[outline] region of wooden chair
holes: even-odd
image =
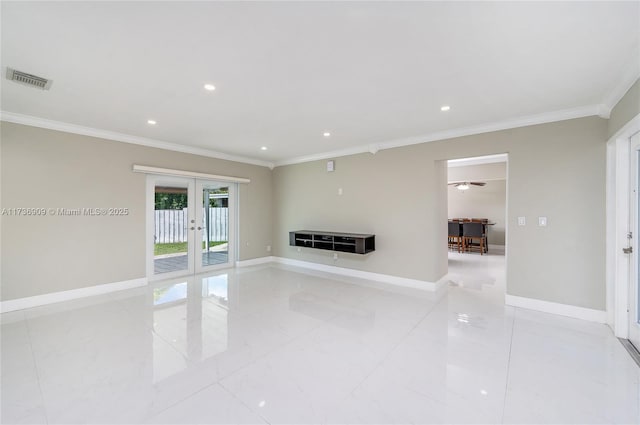
[[[451,221],[448,224],[448,248],[452,249],[457,247],[458,253],[462,252],[463,247],[463,243],[462,226],[459,222]]]
[[[486,251],[486,235],[484,229],[484,223],[471,222],[469,223],[463,223],[463,246],[465,250],[470,252],[475,249],[479,250],[482,256]]]

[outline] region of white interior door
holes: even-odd
[[[236,183],[231,183],[187,178],[150,175],[147,181],[147,275],[150,280],[158,280],[200,273],[232,265],[235,260],[235,209]]]
[[[640,239],[640,172],[640,133],[637,133],[629,139],[631,144],[630,149],[630,175],[631,179],[630,186],[630,221],[629,246],[631,249],[630,255],[629,292],[628,297],[629,309],[629,340],[633,343],[636,348],[640,349],[640,312],[639,308],[640,300],[640,278],[639,280],[640,266],[639,262],[640,256],[640,245],[638,242]]]

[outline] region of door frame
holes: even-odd
[[[615,335],[620,338],[629,339],[629,312],[630,256],[621,252],[628,244],[627,234],[629,230],[630,218],[630,162],[631,158],[630,143],[630,138],[640,130],[640,113],[619,130],[607,141],[606,150],[606,277],[606,291],[607,323],[613,330]],[[634,235],[634,239],[640,237],[640,235]]]
[[[146,236],[145,240],[146,260],[145,270],[148,281],[154,281],[174,278],[189,275],[193,275],[195,271],[194,267],[195,263],[193,257],[195,238],[192,236],[188,238],[187,252],[188,258],[188,266],[186,270],[180,270],[156,275],[154,267],[154,254],[155,220],[151,218],[154,217],[155,203],[155,185],[160,182],[168,184],[182,184],[187,186],[189,221],[195,220],[195,198],[190,194],[195,193],[195,179],[188,177],[165,176],[149,174],[146,179],[146,209],[145,214]]]
[[[236,261],[237,244],[236,238],[237,218],[237,201],[238,185],[236,183],[207,179],[196,178],[194,188],[196,195],[195,200],[197,209],[195,212],[196,223],[195,240],[201,244],[204,228],[200,228],[201,224],[198,219],[203,218],[199,212],[202,205],[196,201],[201,200],[203,185],[207,182],[213,182],[224,185],[228,187],[228,203],[227,218],[228,234],[227,263],[203,267],[202,264],[195,259],[195,274],[205,273],[234,266]],[[200,248],[196,252],[201,253]]]
[[[238,209],[238,183],[236,182],[188,176],[181,176],[157,174],[147,174],[146,182],[145,235],[145,267],[147,279],[150,282],[195,275],[201,273],[205,273],[234,266],[237,258],[238,246],[237,240],[239,220]],[[198,191],[201,182],[208,182],[206,181],[227,184],[229,188],[228,231],[228,259],[227,263],[205,267],[198,264],[195,255],[200,255],[201,249],[196,249],[196,243],[202,239],[202,229],[190,231],[187,245],[188,265],[187,269],[155,275],[154,262],[154,248],[155,226],[154,214],[155,206],[155,187],[158,183],[170,185],[175,184],[186,185],[189,196],[188,200],[189,222],[193,221],[192,227],[198,228],[202,224],[197,221],[201,215],[196,209],[201,207],[197,201],[201,195]]]
[[[640,132],[634,134],[630,139],[630,189],[629,193],[630,205],[630,216],[629,229],[633,232],[633,236],[630,240],[628,246],[632,248],[632,252],[629,256],[629,264],[628,319],[629,326],[628,333],[628,339],[636,348],[640,347],[640,330],[638,326],[638,293],[638,272],[637,268],[638,260],[638,233],[640,229],[638,225],[638,178],[640,170],[638,161],[640,160]]]

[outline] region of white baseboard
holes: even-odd
[[[546,301],[523,297],[505,294],[505,304],[511,306],[570,317],[600,323],[606,323],[607,319],[606,311],[602,310],[598,310]]]
[[[309,262],[280,257],[271,257],[273,262],[310,269],[318,271],[358,278],[380,282],[405,287],[435,292],[447,284],[447,280],[443,278],[436,282],[425,281],[395,276],[364,271]]]
[[[240,260],[235,263],[236,267],[245,267],[264,264],[268,263],[273,262],[275,257],[271,256],[265,256],[267,257],[262,257],[246,260]]]
[[[4,313],[19,310],[66,301],[128,289],[144,286],[148,283],[147,278],[139,278],[130,280],[99,285],[65,291],[57,292],[35,296],[4,301],[0,302],[0,313]]]

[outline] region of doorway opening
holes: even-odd
[[[496,288],[496,294],[504,300],[503,296],[506,290],[507,203],[508,171],[508,154],[503,154],[449,160],[447,166],[448,253],[449,279],[455,284],[475,289]]]
[[[147,275],[150,280],[156,280],[201,273],[232,265],[234,260],[235,210],[236,183],[180,177],[157,176],[149,175],[147,187],[147,254]]]

